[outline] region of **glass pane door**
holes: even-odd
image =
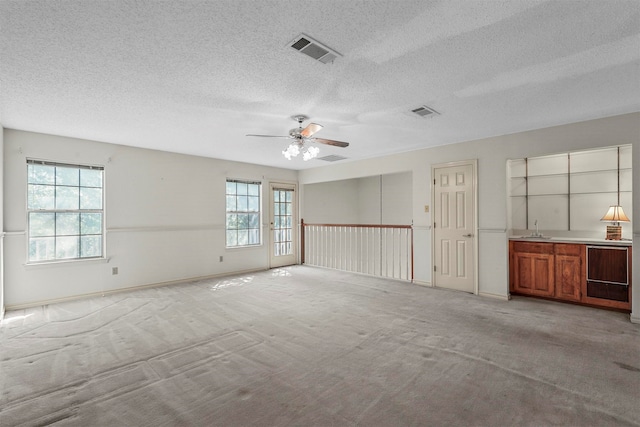
[[[270,267],[273,268],[296,264],[297,262],[297,204],[294,184],[272,183],[270,196],[271,200],[270,215]]]
[[[273,250],[274,256],[283,256],[293,254],[293,235],[292,231],[293,227],[293,190],[287,189],[273,189],[274,206],[273,237]]]

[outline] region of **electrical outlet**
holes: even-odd
[[[219,256],[219,262],[223,262],[223,256]]]
[[[112,275],[117,275],[118,273],[118,267],[112,267]]]

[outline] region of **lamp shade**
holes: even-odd
[[[606,214],[601,218],[601,221],[621,222],[630,222],[629,218],[625,214],[621,206],[617,205],[611,205]]]

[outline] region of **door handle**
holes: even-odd
[[[465,237],[469,238],[474,237],[474,235],[470,233],[468,234],[463,235],[463,237]]]

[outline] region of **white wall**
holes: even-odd
[[[411,224],[412,216],[412,177],[410,172],[371,176],[352,179],[311,184],[304,186],[304,202],[305,222],[312,223],[353,224],[393,224],[406,225]]]
[[[356,202],[358,195],[358,180],[329,182],[305,186],[303,189],[304,199],[302,202],[305,206],[304,213],[301,217],[308,223],[325,224],[341,222],[342,223],[359,223],[359,217],[358,206]]]
[[[636,286],[632,286],[632,308],[631,321],[635,323],[640,323],[640,226],[639,221],[632,222],[633,234],[633,255],[632,282],[635,277]],[[640,132],[636,132],[636,138],[633,144],[632,150],[633,164],[633,189],[640,189]],[[640,214],[640,196],[633,197],[633,210],[634,218],[640,218],[637,214]]]
[[[204,158],[6,129],[4,133],[5,213],[5,304],[10,307],[157,283],[242,271],[269,268],[267,245],[243,249],[225,249],[225,183],[226,177],[263,181],[263,212],[268,212],[268,181],[296,182],[298,172],[247,164]],[[26,265],[26,158],[32,158],[68,163],[105,165],[105,202],[106,252],[109,262],[85,261],[38,265]],[[268,237],[266,224],[269,220],[265,214],[263,240]],[[111,275],[112,267],[118,267],[119,275]],[[222,254],[224,262],[218,262]]]
[[[390,225],[410,225],[412,222],[413,206],[412,193],[412,173],[407,172],[388,174],[381,176],[381,180],[382,190],[381,194],[382,198],[382,223]]]
[[[4,296],[4,268],[3,263],[4,255],[3,257],[4,235],[4,202],[3,182],[4,172],[4,163],[3,159],[4,149],[4,134],[2,125],[0,125],[0,322],[2,319],[5,311]]]
[[[372,176],[341,182],[357,181],[356,193],[349,203],[356,204],[358,213],[358,220],[356,224],[383,224],[381,198],[383,189],[381,183],[381,176]],[[341,219],[337,218],[335,223],[342,223]],[[325,197],[330,198],[331,194],[326,194]]]
[[[471,159],[478,159],[478,201],[479,293],[507,298],[508,292],[508,246],[506,180],[506,163],[508,159],[528,157],[582,149],[627,144],[633,144],[634,169],[639,170],[637,145],[640,138],[640,112],[623,115],[484,139],[377,158],[329,165],[324,167],[301,171],[299,177],[301,185],[407,171],[413,174],[412,215],[414,223],[415,278],[418,282],[431,283],[431,213],[424,213],[424,205],[431,205],[431,165]],[[639,314],[640,308],[637,297],[634,303],[634,312]],[[634,173],[634,185],[638,187],[638,177]],[[634,201],[634,208],[639,206],[637,197]],[[638,231],[638,226],[633,224],[634,230]],[[636,269],[638,262],[633,262]]]

